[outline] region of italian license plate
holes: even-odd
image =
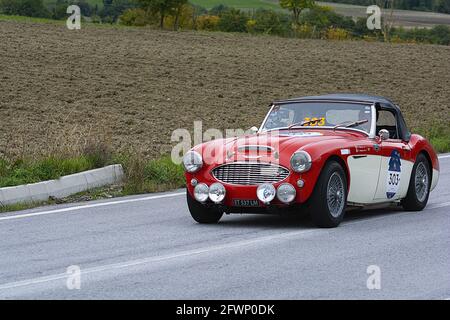
[[[259,201],[257,200],[252,200],[238,199],[234,199],[233,201],[233,205],[236,207],[259,207]]]

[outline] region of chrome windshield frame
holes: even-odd
[[[300,129],[317,130],[327,129],[338,130],[348,130],[355,131],[363,133],[369,137],[370,139],[374,139],[376,136],[376,108],[374,103],[370,103],[361,101],[333,100],[306,100],[304,101],[300,101],[283,103],[278,105],[286,104],[301,103],[319,103],[323,102],[342,103],[354,104],[361,105],[370,106],[371,110],[371,122],[370,131],[368,132],[364,130],[353,128],[349,128],[341,127],[335,128],[331,126],[311,127],[312,126],[299,127],[295,127],[295,129]],[[288,130],[284,127],[269,129],[263,129],[267,121],[269,116],[273,110],[276,104],[272,104],[261,125],[258,131],[258,133],[268,132],[272,131],[281,130]]]

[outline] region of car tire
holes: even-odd
[[[217,223],[221,218],[224,213],[207,207],[203,205],[197,201],[187,192],[187,202],[190,213],[193,219],[197,222],[203,224],[210,224]]]
[[[413,167],[409,184],[408,191],[406,196],[401,203],[405,211],[420,211],[424,209],[427,204],[430,192],[431,182],[431,178],[432,180],[430,165],[427,159],[424,154],[419,154]]]
[[[344,218],[347,198],[347,180],[345,172],[341,165],[335,161],[329,161],[324,167],[320,174],[309,202],[309,208],[311,217],[316,226],[323,228],[333,228],[338,226]]]

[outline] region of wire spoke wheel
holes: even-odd
[[[426,167],[423,162],[420,162],[417,166],[415,176],[415,188],[416,196],[418,201],[423,202],[426,198],[428,194],[429,181],[428,172]]]
[[[344,207],[345,197],[345,192],[344,183],[340,175],[335,171],[331,176],[328,182],[327,189],[327,202],[330,213],[334,218],[339,217],[342,213]]]

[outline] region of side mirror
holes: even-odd
[[[255,134],[260,130],[256,127],[254,126],[249,129],[250,134]]]
[[[381,129],[379,132],[379,135],[382,141],[389,139],[389,131],[385,129]]]

